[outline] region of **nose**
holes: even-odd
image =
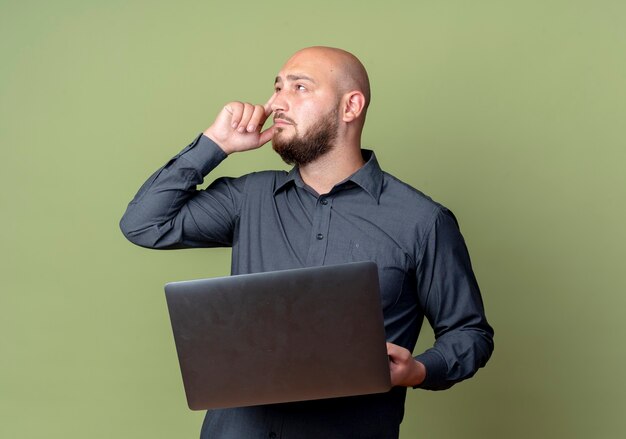
[[[281,90],[275,92],[273,97],[271,99],[271,103],[270,107],[274,113],[279,112],[284,112],[288,110],[288,105],[284,95]]]

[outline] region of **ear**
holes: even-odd
[[[351,122],[359,118],[363,112],[365,104],[365,98],[362,92],[356,90],[347,93],[343,96],[342,101],[342,120],[345,122]]]

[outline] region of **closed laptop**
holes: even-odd
[[[164,287],[188,405],[194,410],[297,401],[385,392],[391,388],[377,268],[373,261],[169,283]]]

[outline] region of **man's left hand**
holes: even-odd
[[[424,365],[413,358],[410,351],[398,345],[387,342],[387,347],[391,377],[391,382],[392,386],[398,386],[411,387],[416,386],[422,383],[426,376],[426,370]]]

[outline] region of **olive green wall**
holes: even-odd
[[[368,67],[373,85],[373,100],[363,143],[375,149],[383,167],[451,208],[459,218],[483,292],[488,315],[496,331],[496,349],[490,364],[473,379],[445,392],[410,391],[402,438],[618,438],[626,436],[625,340],[626,272],[626,2],[617,1],[394,1],[239,2],[183,1],[34,1],[0,0],[0,271],[0,438],[197,438],[202,415],[186,408],[162,290],[165,281],[228,274],[229,250],[148,251],[126,243],[116,223],[143,180],[210,123],[223,103],[236,98],[261,103],[270,95],[276,71],[294,50],[312,44],[339,46],[355,52]],[[284,166],[269,148],[230,158],[217,172],[235,176],[252,170]]]

